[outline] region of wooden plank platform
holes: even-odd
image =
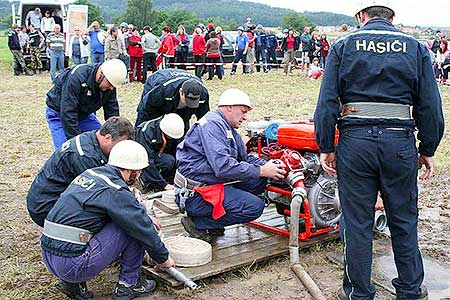
[[[217,239],[213,246],[212,262],[202,266],[190,268],[177,268],[188,277],[195,281],[237,269],[243,266],[274,257],[284,255],[288,253],[288,238],[283,236],[250,226],[242,224],[226,227],[225,235]],[[155,209],[162,226],[162,231],[165,237],[175,236],[186,233],[185,232],[180,222],[181,215],[169,215],[159,212]],[[269,206],[257,221],[283,229],[287,229],[283,217],[277,213],[274,206]],[[166,273],[144,265],[143,268],[144,272],[154,277],[158,280],[173,287],[178,287],[182,284]],[[307,248],[318,243],[332,240],[338,238],[338,233],[331,233],[322,235],[318,237],[314,237],[307,241],[299,242],[299,248]]]

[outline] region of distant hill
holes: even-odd
[[[314,24],[322,26],[334,26],[344,24],[344,23],[348,25],[355,26],[357,26],[356,21],[353,17],[341,14],[339,14],[328,12],[312,12],[306,11],[302,14],[314,23]]]

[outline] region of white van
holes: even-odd
[[[26,17],[28,12],[32,11],[37,7],[39,7],[44,17],[45,11],[50,11],[51,16],[54,18],[56,24],[59,24],[65,37],[66,49],[68,49],[71,35],[73,35],[73,28],[76,26],[80,26],[83,31],[87,27],[88,17],[88,5],[79,5],[71,4],[75,1],[67,0],[21,0],[18,4],[12,0],[9,0],[11,4],[12,14],[13,19],[11,24],[16,24],[19,26],[26,25]],[[41,58],[44,64],[44,67],[49,67],[48,59],[44,48],[42,52]],[[30,58],[28,54],[25,54],[24,57],[28,64]],[[66,52],[65,67],[68,67],[68,57]]]

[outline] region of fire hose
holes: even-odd
[[[292,198],[290,208],[291,212],[290,217],[291,215],[289,242],[289,249],[291,268],[314,299],[319,300],[326,300],[319,288],[307,272],[300,263],[299,252],[299,217],[301,205],[308,195],[305,187],[303,169],[302,158],[301,154],[295,151],[285,150],[280,160],[287,166],[288,175],[286,179],[290,186],[293,187],[292,194]]]
[[[165,271],[178,281],[182,283],[186,286],[190,288],[192,290],[196,290],[198,287],[198,285],[185,275],[174,267],[169,267],[171,268],[161,268]],[[143,201],[142,196],[139,190],[138,189],[134,189],[132,190],[135,195],[136,199],[141,202]],[[158,198],[162,196],[163,192],[159,192],[149,196],[147,196],[147,199],[153,199]]]
[[[173,267],[169,267],[171,268],[165,268],[164,271],[166,271],[168,273],[178,281],[182,283],[186,286],[190,288],[191,290],[195,290],[198,289],[198,285],[190,279],[187,277],[181,272],[175,268]]]

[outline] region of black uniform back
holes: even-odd
[[[60,75],[56,77],[55,83],[48,93],[46,102],[47,106],[61,115],[61,120],[66,136],[69,139],[81,133],[79,127],[79,121],[87,118],[90,113],[94,113],[102,107],[104,111],[104,119],[106,120],[113,116],[119,116],[119,107],[117,99],[116,90],[101,91],[98,87],[96,80],[96,73],[101,64],[82,64],[64,70]]]
[[[198,120],[209,111],[209,95],[208,91],[203,85],[201,79],[185,70],[173,69],[166,69],[158,71],[150,76],[146,81],[139,105],[137,109],[138,114],[135,127],[139,126],[143,122],[157,118],[169,113],[176,113],[181,116],[184,121],[187,129],[189,128],[189,120],[194,113]],[[201,83],[203,87],[200,94],[199,107],[195,109],[186,107],[178,110],[180,100],[179,91],[184,82],[193,79]]]
[[[32,183],[27,196],[27,207],[31,217],[35,223],[42,227],[44,223],[45,218],[56,202],[59,197],[75,177],[82,173],[87,169],[103,165],[107,163],[107,158],[100,148],[96,135],[96,131],[91,131],[79,135],[65,142],[60,149],[54,152],[41,169]]]
[[[158,263],[164,263],[168,258],[168,252],[158,235],[154,226],[144,207],[141,206],[123,179],[118,168],[110,165],[89,169],[76,177],[59,199],[47,217],[47,220],[58,224],[81,228],[88,230],[94,234],[98,233],[107,223],[112,222],[119,226],[130,236],[142,243],[149,254]],[[76,257],[82,255],[88,246],[58,240],[42,235],[41,240],[41,246],[47,251],[58,256],[69,257]]]

